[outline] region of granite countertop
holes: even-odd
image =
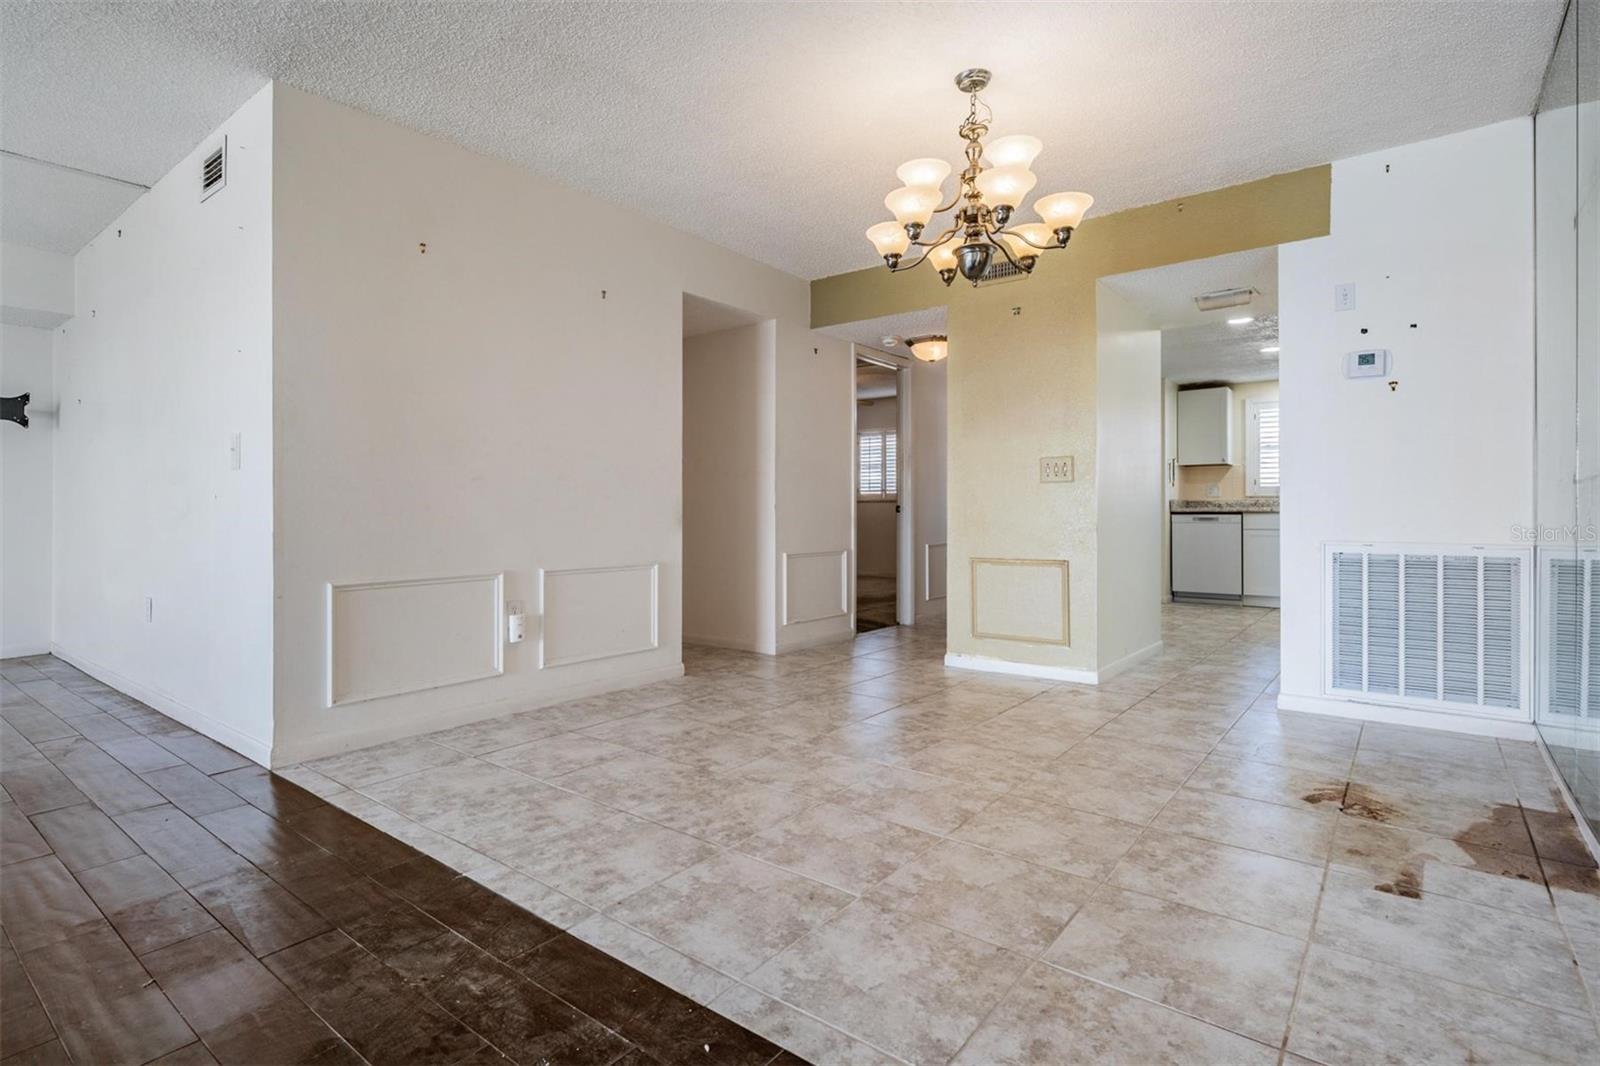
[[[1217,498],[1172,500],[1169,507],[1170,513],[1279,513],[1279,500],[1275,497],[1255,497],[1240,499],[1227,499]]]

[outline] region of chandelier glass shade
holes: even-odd
[[[928,260],[947,286],[959,275],[977,285],[998,255],[1023,273],[1031,273],[1041,253],[1064,248],[1094,200],[1083,192],[1061,192],[1038,198],[1032,209],[1042,221],[1012,224],[1038,181],[1030,166],[1044,148],[1039,138],[1020,134],[1001,137],[984,144],[992,116],[978,96],[991,80],[989,70],[970,69],[957,74],[956,86],[970,97],[969,114],[957,131],[965,142],[966,167],[958,174],[958,189],[948,203],[942,189],[953,168],[938,158],[918,158],[905,163],[895,172],[903,185],[886,196],[884,203],[895,219],[871,226],[865,234],[891,271],[900,272]],[[948,227],[924,241],[935,217],[953,211]],[[906,261],[912,249],[921,250],[915,259]],[[943,358],[943,338],[939,338],[940,354],[932,359]]]

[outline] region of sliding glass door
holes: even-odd
[[[1535,644],[1538,687],[1536,722],[1559,771],[1591,827],[1600,831],[1600,0],[1571,0],[1535,116],[1537,341],[1537,552],[1539,632]]]

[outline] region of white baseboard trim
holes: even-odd
[[[271,742],[242,733],[234,727],[188,705],[160,690],[136,681],[57,644],[52,644],[50,650],[54,655],[105,684],[148,705],[152,708],[263,766],[270,766]]]
[[[706,636],[694,636],[685,634],[682,639],[682,645],[695,645],[763,654],[773,654],[770,650],[763,650],[755,641],[732,638],[722,638]]]
[[[826,631],[813,635],[785,640],[778,650],[779,654],[787,652],[799,651],[830,644],[834,644],[854,640],[857,633],[852,627],[840,630]]]
[[[1505,739],[1528,741],[1536,740],[1537,732],[1531,722],[1502,720],[1421,710],[1377,703],[1316,696],[1280,693],[1277,698],[1278,709],[1321,714],[1330,716]]]
[[[1555,781],[1563,800],[1577,825],[1579,833],[1596,862],[1600,864],[1600,842],[1590,824],[1585,818],[1565,779],[1558,769],[1545,741],[1541,735],[1536,738],[1536,744],[1542,755],[1548,770]]]
[[[47,643],[36,643],[34,644],[17,644],[0,647],[0,659],[9,659],[45,655],[51,653],[51,646]]]
[[[947,653],[944,658],[944,665],[951,668],[978,671],[1012,676],[1091,684],[1097,684],[1101,678],[1097,671],[1023,663],[970,654]]]
[[[1096,671],[1096,683],[1103,683],[1131,669],[1140,663],[1161,654],[1164,649],[1164,641],[1158,640],[1151,644],[1102,667]]]
[[[394,740],[402,739],[572,700],[595,696],[683,676],[682,662],[666,666],[609,674],[605,678],[546,689],[536,694],[523,693],[515,696],[440,710],[430,710],[417,716],[319,734],[301,741],[274,745],[271,755],[271,767],[278,768]],[[317,708],[318,713],[336,713],[338,709]]]

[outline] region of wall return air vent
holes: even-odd
[[[201,201],[205,200],[225,187],[227,171],[227,141],[225,135],[220,143],[202,158],[201,173]]]
[[[1326,695],[1379,703],[1523,721],[1530,720],[1532,559],[1529,549],[1383,544],[1326,545]]]
[[[1547,547],[1539,550],[1542,640],[1541,723],[1544,728],[1563,728],[1591,735],[1582,746],[1594,746],[1593,735],[1600,734],[1600,550],[1574,547]]]

